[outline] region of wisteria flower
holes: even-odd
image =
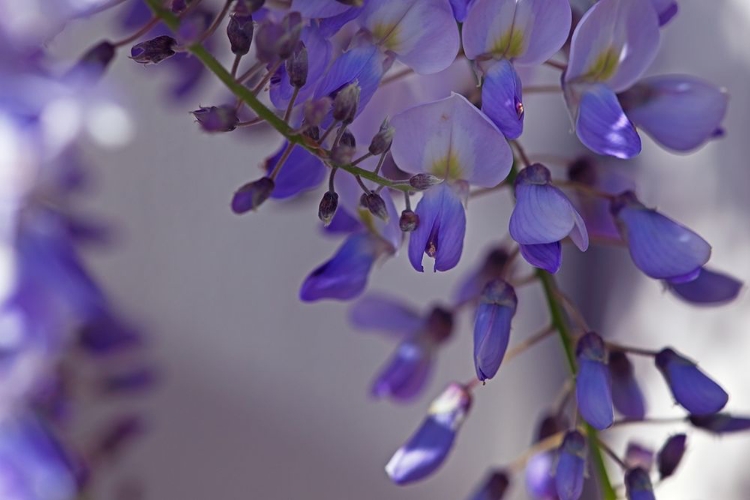
[[[488,284],[480,298],[476,313],[474,327],[474,361],[477,377],[481,382],[493,378],[497,372],[504,357],[509,342],[512,319],[516,312],[517,302],[516,294],[512,287],[502,280],[497,280]]]
[[[678,297],[694,305],[704,305],[709,306],[725,304],[736,299],[743,287],[743,283],[729,275],[711,270],[704,267],[700,269],[697,278],[687,282],[682,282],[666,283],[669,289]]]
[[[582,417],[592,426],[597,429],[602,430],[611,426],[613,422],[612,384],[609,370],[607,366],[607,352],[605,344],[599,335],[590,331],[579,340],[576,351],[579,371],[576,377],[576,397],[579,411]]]
[[[577,431],[570,431],[565,436],[559,451],[557,466],[555,476],[557,492],[561,500],[578,500],[582,494],[583,488],[585,470],[586,450],[586,442],[584,436]]]
[[[708,415],[718,413],[726,404],[728,400],[728,394],[714,381],[701,371],[695,363],[677,353],[673,349],[665,348],[657,354],[655,359],[656,365],[664,377],[676,401],[693,415]]]

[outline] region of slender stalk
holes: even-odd
[[[367,152],[358,158],[352,161],[352,165],[357,165],[361,163],[363,161],[373,156],[371,153]]]
[[[243,56],[241,54],[237,54],[234,59],[231,71],[231,76],[236,77],[239,66],[240,63]]]
[[[293,93],[286,110],[284,116],[284,121],[288,124],[296,101],[299,94],[300,88],[295,86]]]
[[[121,40],[111,43],[115,47],[119,47],[130,44],[139,38],[147,33],[160,22],[160,18],[157,16],[155,16],[133,34]]]
[[[658,351],[628,346],[623,345],[612,342],[607,342],[607,347],[611,350],[618,350],[637,355],[648,357],[653,357],[657,355]]]
[[[286,162],[293,150],[296,144],[290,142],[282,154],[282,155],[269,176],[274,181],[278,175],[278,174],[283,166]]]
[[[381,169],[385,161],[386,156],[387,152],[382,154],[374,171],[374,173],[379,175]]]
[[[541,341],[557,331],[554,326],[550,325],[532,336],[516,345],[508,351],[503,361],[506,362],[522,354]]]

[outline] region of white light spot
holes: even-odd
[[[134,134],[134,128],[131,119],[122,107],[112,103],[102,103],[89,110],[86,122],[86,127],[89,133],[101,146],[112,148],[121,147],[132,141]]]

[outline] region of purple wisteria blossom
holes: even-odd
[[[686,448],[687,435],[683,434],[677,434],[668,439],[658,453],[657,459],[659,475],[662,480],[673,475],[683,458]]]
[[[589,244],[588,233],[583,219],[569,200],[560,189],[552,185],[550,171],[541,164],[534,164],[521,171],[515,180],[515,191],[517,202],[510,219],[510,235],[519,243],[522,255],[530,264],[553,273],[558,271],[562,262],[561,240],[569,237],[581,251],[585,251]]]
[[[648,472],[640,468],[635,468],[627,471],[625,478],[625,483],[628,500],[655,500],[653,488]]]
[[[707,415],[714,414],[723,409],[728,400],[728,395],[720,386],[701,371],[694,362],[680,355],[670,348],[666,348],[659,352],[655,357],[656,365],[664,377],[676,401],[693,415]]]
[[[579,371],[576,377],[576,397],[579,411],[582,417],[593,427],[600,430],[610,427],[613,422],[613,406],[611,377],[607,364],[607,352],[605,344],[599,335],[590,331],[579,340],[576,351]]]
[[[454,94],[448,98],[411,108],[394,117],[391,123],[396,131],[392,148],[393,158],[400,169],[415,174],[429,174],[443,181],[425,191],[415,211],[421,221],[418,227],[411,235],[409,245],[409,260],[417,271],[423,272],[422,260],[425,253],[434,258],[436,271],[447,271],[456,266],[461,256],[465,231],[464,201],[468,184],[486,187],[496,186],[508,175],[512,162],[512,154],[506,140],[495,125],[461,95]]]
[[[565,436],[558,455],[555,476],[556,487],[560,500],[578,500],[581,496],[583,488],[586,458],[586,442],[584,436],[577,431],[569,431]]]
[[[743,287],[743,283],[728,275],[718,272],[712,271],[704,267],[700,269],[697,277],[691,281],[667,283],[668,288],[676,295],[687,302],[696,305],[706,305],[708,306],[719,305],[730,302],[736,299]]]
[[[474,361],[477,378],[482,382],[495,376],[505,355],[509,342],[512,319],[516,312],[517,302],[516,294],[511,286],[502,280],[495,280],[486,286],[480,298],[476,313],[474,327]]]
[[[624,416],[628,418],[639,420],[645,418],[646,408],[646,404],[642,392],[634,375],[634,369],[625,352],[614,350],[609,352],[608,365],[611,379],[612,397],[614,408]]]

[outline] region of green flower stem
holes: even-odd
[[[326,161],[329,153],[313,141],[292,128],[272,110],[265,106],[248,88],[241,84],[200,44],[192,44],[186,49],[202,62],[206,68],[216,75],[237,97],[255,112],[257,116],[267,122],[291,143],[299,145]],[[373,182],[379,185],[407,192],[411,189],[409,185],[392,181],[378,175],[371,171],[349,164],[345,165],[337,165],[337,167],[354,175]],[[167,9],[161,6],[159,0],[145,0],[155,15],[162,20],[166,26],[175,32],[179,27],[180,19]]]

